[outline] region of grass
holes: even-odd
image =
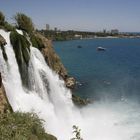
[[[28,113],[23,113],[17,112],[15,113],[11,113],[1,114],[0,117],[0,140],[55,140],[57,139],[53,136],[46,133],[43,127],[42,120],[40,120],[36,114]]]

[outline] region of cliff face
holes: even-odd
[[[36,33],[35,36],[43,43],[41,43],[43,47],[40,48],[42,49],[40,49],[47,63],[51,69],[55,71],[55,72],[59,74],[59,75],[65,82],[67,88],[72,89],[75,87],[76,83],[76,81],[74,77],[69,76],[67,71],[63,64],[62,63],[59,57],[54,50],[52,44],[52,42],[39,33]],[[86,99],[83,99],[73,94],[72,95],[72,99],[75,104],[79,106],[85,105],[89,103],[90,102]]]
[[[36,34],[38,38],[40,38],[42,40],[43,44],[44,47],[41,49],[42,54],[44,55],[45,59],[48,64],[55,72],[60,74],[63,78],[67,76],[67,72],[65,68],[61,62],[61,61],[59,57],[55,52],[52,46],[52,42],[46,38],[42,35],[38,33],[39,34]]]
[[[5,39],[0,35],[0,46],[3,45],[7,44],[6,43]]]
[[[0,74],[0,114],[7,112],[11,112],[12,110],[11,106],[10,105],[6,96],[5,90],[2,82],[1,72]],[[6,43],[5,39],[0,35],[0,47],[1,47],[4,59],[5,59],[6,61],[5,56],[7,57],[5,51],[4,46]]]
[[[8,101],[5,91],[2,81],[1,72],[0,74],[0,114],[2,114],[8,112],[12,112],[12,109]]]
[[[74,78],[69,76],[67,71],[61,61],[59,57],[54,50],[52,44],[51,40],[49,40],[42,35],[38,33],[36,33],[35,36],[40,39],[43,44],[41,45],[45,46],[41,48],[41,51],[47,63],[50,67],[53,70],[57,73],[58,73],[61,78],[65,81],[67,87],[71,89],[73,89],[76,83],[75,79]]]
[[[4,38],[0,35],[0,47],[2,51],[3,57],[5,60],[6,62],[8,59],[8,58],[5,51],[5,47],[3,47],[7,44]]]

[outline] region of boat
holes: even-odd
[[[78,45],[77,48],[82,48],[82,46]]]
[[[97,47],[97,50],[100,51],[105,51],[107,49],[102,47]]]

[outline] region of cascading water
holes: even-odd
[[[48,131],[53,133],[61,139],[67,139],[62,135],[64,134],[60,135],[62,133],[62,129],[65,135],[70,137],[71,135],[70,133],[72,128],[71,124],[75,124],[73,120],[74,120],[76,114],[78,115],[78,112],[76,113],[76,109],[72,103],[70,90],[66,89],[64,85],[64,81],[60,80],[58,75],[51,70],[47,65],[40,51],[35,48],[31,47],[31,56],[29,64],[29,80],[30,78],[29,85],[30,89],[25,89],[22,85],[22,83],[18,67],[13,49],[11,43],[10,45],[9,34],[11,33],[7,33],[1,29],[0,34],[6,39],[7,43],[6,47],[5,48],[9,59],[7,63],[3,58],[2,53],[1,51],[0,60],[0,68],[2,73],[3,81],[10,104],[11,104],[14,111],[19,111],[17,110],[28,112],[34,111],[36,113],[43,119],[47,122],[44,126],[47,130]],[[69,121],[64,121],[67,120]]]
[[[46,131],[51,133],[56,136],[57,136],[58,140],[70,140],[72,137],[72,125],[78,125],[82,130],[82,136],[84,140],[140,140],[140,117],[139,119],[140,114],[139,107],[135,104],[129,104],[128,102],[108,103],[95,102],[94,105],[90,105],[82,109],[75,107],[71,100],[71,94],[69,90],[64,86],[64,81],[60,80],[58,75],[51,70],[47,65],[40,51],[35,48],[31,47],[31,56],[29,64],[29,89],[23,88],[18,66],[13,49],[9,39],[9,33],[8,33],[0,29],[0,33],[6,40],[7,44],[5,48],[8,58],[7,63],[3,58],[1,50],[0,51],[0,68],[2,75],[3,81],[9,101],[14,111],[33,112],[37,113],[40,118],[45,120],[44,125]]]

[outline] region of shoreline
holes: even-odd
[[[68,41],[81,40],[86,40],[99,39],[140,39],[140,36],[134,37],[136,36],[132,36],[126,37],[128,36],[122,37],[116,37],[108,36],[106,37],[100,37],[86,38],[75,39],[63,40],[51,40],[54,42],[59,42]]]

